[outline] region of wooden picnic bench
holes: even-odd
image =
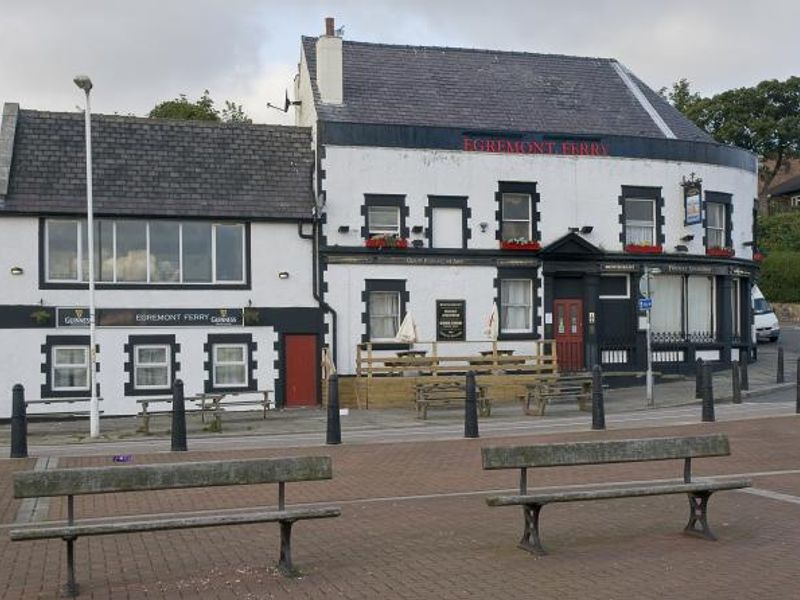
[[[415,387],[415,406],[417,417],[426,420],[428,407],[446,407],[452,404],[463,406],[466,400],[466,383],[458,381],[445,381],[432,383],[418,383]],[[487,386],[479,385],[476,387],[479,415],[486,417],[491,416],[491,400],[488,395]]]
[[[489,506],[522,506],[525,520],[524,531],[518,547],[536,554],[546,554],[540,540],[539,519],[542,506],[551,503],[687,493],[689,501],[689,520],[683,532],[711,540],[715,539],[709,527],[707,519],[707,504],[712,492],[750,487],[752,481],[744,479],[704,479],[692,480],[691,463],[692,458],[727,456],[731,453],[727,436],[717,434],[704,436],[653,438],[549,444],[511,447],[489,447],[481,449],[483,469],[520,469],[519,492],[513,495],[491,495],[486,500]],[[600,486],[573,486],[528,490],[527,472],[529,468],[604,464],[667,460],[684,459],[683,479],[627,482]]]
[[[527,393],[519,397],[522,403],[522,410],[525,415],[543,416],[548,405],[564,401],[576,401],[580,411],[591,411],[592,378],[591,374],[572,374],[566,375],[556,374],[542,375],[540,380],[526,385]]]
[[[44,405],[50,405],[54,404],[61,405],[72,405],[78,403],[86,403],[87,407],[91,401],[91,397],[65,397],[63,398],[54,398],[32,399],[25,401],[26,407]],[[88,414],[90,409],[88,407],[81,410],[73,410],[51,411],[39,413],[30,413],[26,415],[29,417],[43,417],[59,415],[81,415]],[[98,397],[98,402],[102,402],[104,398]]]
[[[28,525],[13,529],[10,534],[11,541],[19,541],[61,538],[66,542],[67,562],[67,580],[64,590],[66,595],[77,596],[78,590],[75,577],[74,544],[77,537],[272,522],[280,523],[280,549],[279,570],[286,575],[295,575],[291,554],[291,528],[297,520],[337,517],[342,513],[338,507],[286,507],[285,486],[288,482],[323,480],[332,478],[331,458],[326,456],[305,457],[199,462],[163,464],[60,469],[22,472],[14,474],[14,494],[16,498],[55,497],[67,496],[67,521]],[[277,507],[262,506],[245,511],[234,509],[188,513],[136,516],[113,515],[107,518],[75,521],[74,499],[76,495],[259,484],[278,483]]]
[[[238,397],[238,393],[204,393],[184,398],[186,403],[191,402],[197,404],[201,417],[201,422],[205,424],[205,414],[210,413],[214,416],[209,428],[212,431],[218,432],[222,430],[222,414],[225,406],[261,406],[263,410],[263,419],[267,419],[267,413],[271,406],[269,389],[258,392],[241,392],[249,394],[260,394],[260,397],[252,398],[244,398]],[[149,410],[150,404],[163,403],[171,404],[172,396],[167,397],[150,397],[140,398],[135,401],[141,406],[139,413],[141,424],[137,431],[146,434],[150,434],[149,423],[153,413]]]

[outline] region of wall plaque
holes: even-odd
[[[465,300],[436,300],[437,341],[465,341],[466,337]]]

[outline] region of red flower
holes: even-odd
[[[760,263],[764,260],[765,256],[762,252],[756,250],[753,254],[753,260]]]
[[[506,250],[516,250],[537,251],[541,250],[541,243],[535,240],[525,241],[506,240],[508,241],[500,241],[500,248]]]
[[[731,257],[735,255],[735,252],[733,248],[723,247],[711,247],[706,249],[706,255],[710,256],[723,257]]]
[[[370,248],[395,248],[404,249],[408,247],[408,242],[406,239],[393,236],[376,236],[365,240],[365,247]]]
[[[627,244],[624,248],[625,252],[631,253],[648,254],[659,254],[663,253],[663,249],[661,245],[637,244]]]

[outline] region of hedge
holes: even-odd
[[[759,283],[759,287],[768,301],[773,302],[800,303],[800,251],[772,251],[766,257],[761,266],[761,273]]]
[[[760,216],[758,220],[758,245],[761,250],[772,251],[789,251],[800,252],[800,211],[794,211],[768,216]]]

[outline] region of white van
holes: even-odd
[[[774,312],[772,307],[766,300],[757,285],[753,285],[752,290],[752,300],[754,319],[754,325],[757,342],[775,342],[779,339],[780,333],[780,328],[777,316]]]

